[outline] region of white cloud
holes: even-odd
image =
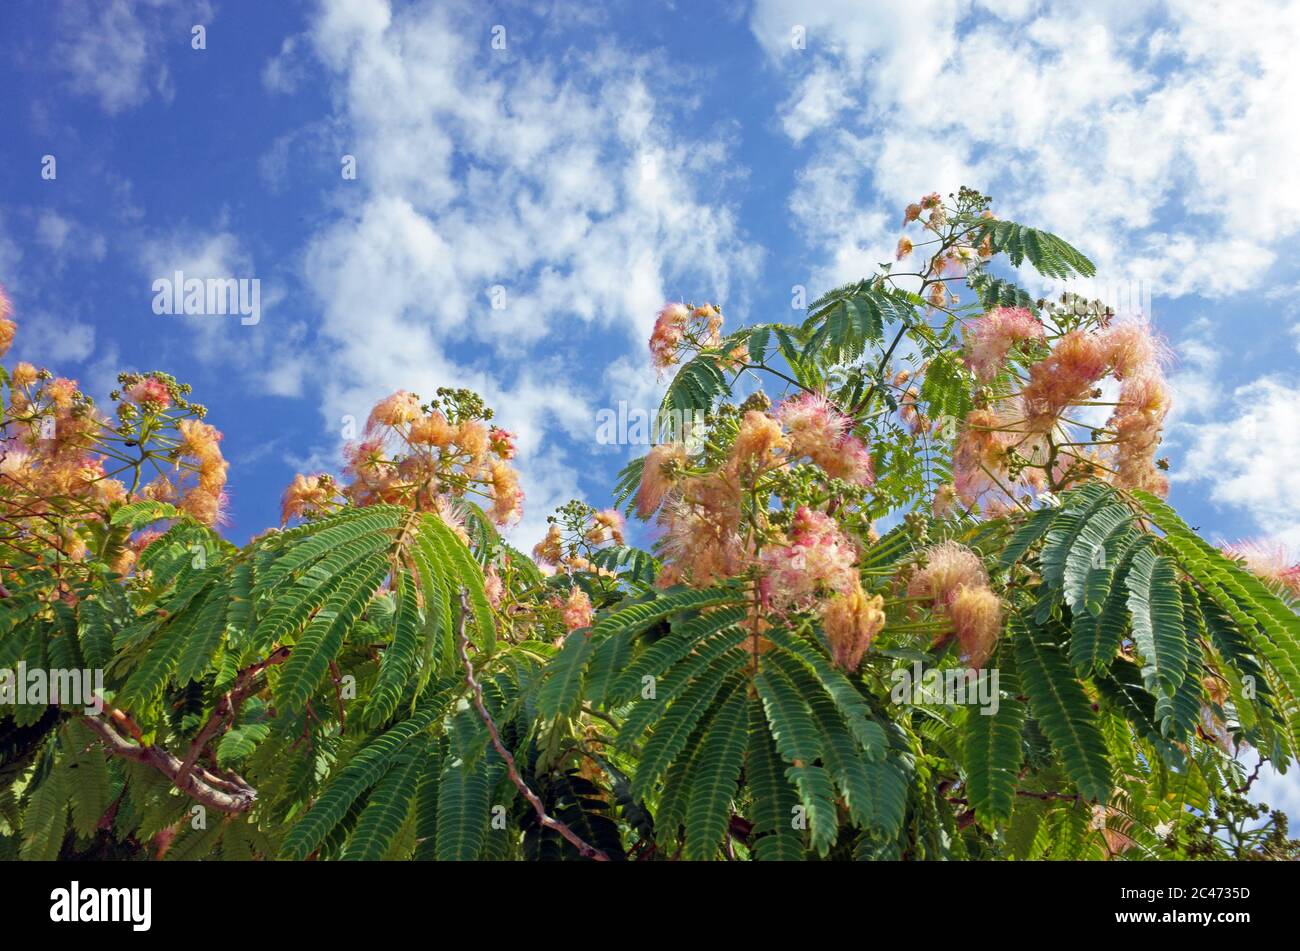
[[[810,238],[821,244],[826,284],[861,277],[861,262],[882,260],[898,223],[856,220],[848,230],[824,232],[809,207],[859,207],[868,188],[893,208],[929,190],[951,191],[965,183],[995,194],[1000,212],[1049,228],[1084,247],[1108,274],[1153,281],[1158,295],[1225,294],[1254,286],[1273,262],[1278,242],[1300,231],[1300,121],[1290,104],[1300,98],[1300,71],[1294,67],[1294,50],[1300,41],[1300,5],[1294,0],[1251,0],[1233,5],[1230,17],[1219,6],[1191,0],[1139,3],[1064,1],[1047,5],[974,3],[969,0],[928,0],[906,4],[844,0],[809,5],[791,0],[758,0],[750,26],[778,68],[789,73],[794,90],[780,113],[786,133],[811,146],[811,157],[791,204]],[[790,30],[799,23],[807,29],[807,50],[791,49]]]
[[[1173,392],[1173,403],[1167,426],[1177,440],[1185,420],[1188,427],[1196,424],[1189,421],[1209,414],[1217,409],[1222,399],[1222,389],[1220,385],[1222,346],[1215,336],[1213,323],[1205,317],[1199,317],[1190,324],[1185,335],[1177,342],[1176,353],[1177,363],[1167,377]]]
[[[1168,376],[1173,392],[1173,409],[1166,423],[1166,445],[1183,456],[1171,475],[1174,482],[1201,484],[1212,502],[1238,509],[1242,530],[1289,546],[1300,555],[1300,423],[1300,380],[1276,374],[1264,376],[1230,390],[1223,382],[1225,345],[1216,323],[1203,315],[1191,321],[1176,346],[1176,362]]]
[[[175,96],[164,52],[169,48],[189,49],[190,28],[195,24],[210,24],[213,11],[206,0],[63,0],[59,12],[59,38],[54,54],[65,70],[73,90],[97,98],[103,110],[111,116],[140,105],[155,93],[167,103]]]
[[[393,10],[382,0],[323,3],[310,32],[312,47],[332,77],[345,150],[357,157],[357,180],[338,182],[337,215],[308,241],[301,274],[321,313],[311,351],[326,425],[333,431],[343,414],[363,418],[374,399],[400,386],[430,397],[437,386],[467,386],[483,393],[503,426],[519,430],[519,465],[528,499],[527,520],[514,534],[531,545],[551,507],[576,495],[583,469],[570,454],[595,451],[595,407],[640,397],[655,382],[644,347],[656,311],[667,296],[734,301],[733,285],[755,276],[761,253],[745,241],[728,206],[701,197],[735,174],[726,130],[710,139],[688,140],[675,128],[675,113],[650,89],[682,82],[667,68],[603,46],[560,65],[514,47],[496,54],[469,6],[422,3]],[[625,372],[603,376],[593,368],[622,356]]]
[[[271,93],[288,94],[295,92],[304,79],[307,67],[303,36],[290,36],[285,39],[278,54],[267,61],[262,72],[262,84]]]
[[[1300,382],[1269,375],[1235,390],[1220,419],[1184,429],[1187,445],[1184,463],[1176,479],[1206,483],[1211,501],[1243,508],[1251,517],[1260,536],[1271,537],[1294,548],[1300,545]]]
[[[173,282],[178,271],[185,279],[259,280],[260,318],[256,324],[244,324],[242,315],[153,315],[160,322],[160,347],[178,325],[195,335],[192,350],[197,358],[208,365],[238,370],[251,377],[257,391],[268,395],[300,396],[311,371],[311,360],[301,349],[307,329],[299,323],[286,323],[276,308],[286,292],[274,278],[259,272],[249,251],[237,235],[228,229],[224,214],[211,231],[183,226],[143,239],[136,251],[141,276],[139,300],[141,308],[152,308],[155,292],[152,285],[158,280]]]
[[[39,365],[49,365],[56,369],[66,363],[86,361],[95,351],[96,329],[88,323],[59,317],[45,312],[37,312],[24,316],[18,352],[24,359]]]
[[[4,216],[0,213],[0,285],[12,285],[15,281],[23,256],[22,247],[8,235]]]
[[[35,229],[35,241],[60,263],[71,257],[86,258],[95,261],[103,260],[107,252],[107,241],[103,235],[50,209],[44,209],[37,214]]]

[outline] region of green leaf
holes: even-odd
[[[446,705],[444,701],[425,703],[408,719],[393,726],[368,744],[332,775],[328,783],[311,808],[289,831],[280,850],[281,858],[301,861],[316,850],[344,819],[355,802],[385,774],[400,750],[419,733],[445,715]],[[444,690],[455,685],[455,681],[444,684]]]
[[[399,571],[395,577],[397,609],[393,617],[393,638],[382,655],[379,675],[366,709],[367,724],[374,726],[387,720],[394,712],[415,670],[417,652],[420,644],[420,619],[415,581],[407,571]]]
[[[1147,548],[1136,553],[1125,580],[1134,639],[1144,662],[1142,671],[1149,690],[1171,696],[1181,685],[1187,674],[1188,652],[1183,623],[1183,607],[1174,567],[1170,561]]]
[[[1126,531],[1134,519],[1127,507],[1117,503],[1099,508],[1088,517],[1066,554],[1063,575],[1063,588],[1066,601],[1073,611],[1089,610],[1087,595],[1089,587],[1097,588],[1100,584],[1093,572],[1105,573],[1108,566],[1107,546],[1113,537]]]
[[[830,696],[839,714],[843,716],[849,729],[868,759],[873,760],[883,759],[887,745],[887,739],[883,729],[873,716],[866,702],[847,677],[830,663],[824,655],[806,641],[781,628],[773,628],[764,636],[796,656],[814,672],[820,684]]]
[[[1095,276],[1095,265],[1077,249],[1055,235],[1005,220],[990,220],[971,237],[972,244],[978,245],[988,236],[994,253],[1005,253],[1013,266],[1019,267],[1027,258],[1040,274],[1050,278],[1067,279],[1074,276],[1091,277]]]
[[[582,675],[593,649],[593,642],[588,629],[580,629],[568,633],[561,651],[552,658],[545,671],[537,700],[538,713],[547,719],[559,716],[569,716],[576,712],[581,699]]]
[[[395,765],[373,789],[341,856],[345,860],[375,861],[384,858],[393,844],[409,812],[416,793],[419,771],[423,764],[421,757],[408,753],[405,760]]]
[[[670,703],[655,724],[653,732],[644,745],[640,761],[633,776],[631,790],[634,797],[641,798],[647,795],[655,782],[683,750],[692,732],[701,720],[729,676],[739,669],[746,659],[740,652],[730,652],[711,665],[675,699]]]
[[[656,420],[656,428],[663,427],[657,437],[683,443],[689,436],[688,428],[702,423],[704,415],[711,409],[716,399],[729,391],[727,380],[719,364],[718,354],[701,353],[681,366],[669,386],[661,403]]]
[[[110,517],[110,526],[125,526],[133,531],[153,522],[161,520],[178,518],[182,514],[172,505],[162,501],[146,500],[125,504],[117,508]]]
[[[1058,645],[1049,641],[1037,627],[1020,616],[1014,616],[1011,621],[1015,636],[1015,661],[1018,675],[1029,699],[1032,712],[1056,751],[1060,754],[1065,769],[1081,795],[1092,801],[1107,802],[1111,789],[1110,769],[1104,743],[1089,701],[1077,679],[1072,674]]]
[[[737,681],[722,697],[702,739],[690,776],[686,821],[685,858],[695,860],[712,859],[726,835],[747,745],[747,701],[743,681]]]
[[[783,759],[792,764],[785,773],[799,791],[804,820],[809,828],[813,847],[824,857],[836,839],[838,822],[834,801],[834,790],[829,774],[813,763],[821,757],[821,735],[812,714],[787,677],[779,670],[765,668],[753,680],[761,700],[777,747]]]
[[[487,758],[481,757],[469,766],[460,760],[450,761],[441,774],[438,787],[438,814],[435,855],[439,861],[469,861],[478,857],[483,845],[488,826],[490,789]]]
[[[286,710],[298,710],[304,707],[325,675],[329,665],[341,648],[348,632],[359,618],[390,569],[390,564],[385,554],[372,554],[353,568],[340,582],[298,639],[276,686],[277,705]]]
[[[1020,687],[1009,651],[1001,650],[998,660],[1000,698],[996,710],[987,713],[974,703],[967,706],[962,748],[969,802],[981,824],[988,828],[1008,822],[1013,814],[1016,788],[1023,756],[1021,739],[1026,713],[1025,704],[1019,699]]]
[[[785,770],[770,733],[762,702],[757,697],[749,700],[749,744],[745,764],[745,775],[753,801],[751,816],[753,838],[750,844],[758,860],[796,861],[804,856],[804,837],[795,827],[795,815],[800,806],[798,794],[785,775]]]

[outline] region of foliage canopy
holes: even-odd
[[[1248,748],[1282,768],[1294,758],[1300,711],[1300,627],[1293,573],[1264,573],[1201,539],[1165,502],[1157,441],[1168,402],[1150,329],[1069,294],[1049,304],[988,269],[998,257],[1057,280],[1094,273],[1084,254],[1049,233],[992,217],[987,198],[968,190],[907,208],[923,237],[899,241],[900,262],[815,300],[802,324],[758,323],[723,334],[718,307],[668,304],[650,342],[656,364],[674,372],[664,398],[664,442],[622,472],[616,504],[660,526],[653,551],[626,545],[621,513],[570,503],[530,560],[497,531],[519,513],[511,436],[473,394],[444,390],[429,404],[401,390],[378,406],[341,479],[300,475],[285,497],[286,526],[238,548],[215,532],[226,470],[214,434],[185,388],[163,373],[123,376],[116,420],[106,420],[72,383],[24,364],[4,372],[4,459],[0,463],[0,671],[102,670],[101,708],[0,693],[0,856],[332,859],[899,859],[1295,857],[1283,816],[1249,804],[1240,754]]]

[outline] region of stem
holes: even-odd
[[[457,628],[457,648],[465,673],[465,679],[472,692],[474,706],[489,732],[493,745],[505,763],[509,778],[533,808],[541,825],[556,832],[573,845],[582,856],[597,861],[609,861],[608,856],[582,839],[566,824],[548,815],[540,798],[532,791],[519,774],[514,758],[502,742],[497,728],[485,705],[482,688],[474,675],[473,667],[468,654],[468,639],[465,632],[465,620],[470,610],[467,593],[462,589],[460,593],[461,612]]]

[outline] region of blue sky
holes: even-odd
[[[1180,357],[1171,370],[1179,406],[1167,432],[1175,505],[1214,540],[1272,537],[1300,550],[1300,272],[1293,250],[1300,226],[1299,5],[1291,0],[1185,3],[932,0],[650,4],[400,2],[396,0],[6,0],[0,7],[0,279],[13,295],[21,330],[12,356],[52,367],[103,396],[120,370],[164,369],[193,384],[232,460],[230,535],[241,540],[278,521],[278,496],[295,472],[336,467],[346,416],[363,419],[376,398],[400,386],[429,396],[437,385],[470,386],[486,394],[502,425],[519,430],[528,512],[515,537],[531,546],[553,507],[576,495],[600,505],[630,448],[595,445],[597,411],[619,403],[653,409],[661,389],[644,350],[655,310],[664,299],[718,300],[729,323],[792,318],[792,286],[819,291],[866,274],[891,255],[903,206],[926,192],[971,185],[995,196],[998,213],[1058,232],[1100,263],[1096,293],[1141,300]],[[180,268],[189,277],[259,278],[262,319],[156,316],[151,282]],[[356,157],[356,180],[341,176],[343,155]],[[41,178],[43,156],[55,156],[57,178]],[[192,48],[193,26],[205,27],[206,49]],[[492,308],[492,288],[505,289],[504,308]]]

